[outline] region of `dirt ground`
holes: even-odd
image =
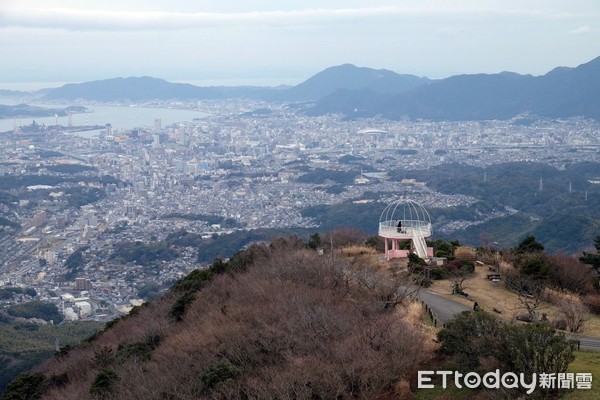
[[[506,288],[503,279],[498,282],[493,282],[486,278],[488,274],[495,273],[490,270],[488,265],[475,266],[475,272],[463,283],[464,291],[484,310],[499,315],[502,319],[513,322],[517,315],[526,313],[525,309],[519,300],[519,296]],[[435,280],[429,289],[433,292],[452,300],[462,303],[472,307],[474,302],[462,296],[452,295],[451,280]],[[591,316],[590,320],[582,334],[586,336],[600,337],[600,316]],[[554,305],[544,302],[539,309],[540,314],[545,312],[549,320],[561,319],[559,308]]]

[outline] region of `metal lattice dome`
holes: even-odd
[[[393,238],[411,238],[415,235],[424,238],[432,235],[431,218],[428,212],[423,206],[418,203],[408,199],[402,199],[389,205],[384,209],[380,217],[379,224],[379,235],[384,237]]]

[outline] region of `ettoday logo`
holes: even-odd
[[[460,389],[464,387],[472,389],[478,388],[482,385],[487,388],[492,389],[498,389],[502,388],[511,389],[525,389],[527,394],[531,394],[536,388],[551,389],[591,389],[592,379],[592,373],[542,373],[538,374],[534,373],[529,376],[522,373],[517,374],[512,372],[501,373],[499,369],[481,375],[475,372],[471,372],[464,374],[457,371],[418,371],[418,380],[417,387],[420,389],[432,389],[436,387],[432,382],[433,377],[437,375],[442,377],[442,388],[446,389],[449,382],[453,382],[455,387]]]

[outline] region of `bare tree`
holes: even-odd
[[[372,300],[373,298],[380,303],[385,310],[393,309],[409,297],[413,297],[417,294],[419,287],[411,283],[409,271],[400,271],[393,273],[386,270],[378,270],[374,269],[370,266],[360,265],[355,265],[349,272],[351,281],[357,286],[358,294]]]
[[[451,272],[448,275],[451,282],[452,294],[464,295],[464,283],[467,278],[467,273],[461,270],[455,270]]]
[[[579,300],[575,300],[573,301],[567,301],[563,302],[560,308],[562,315],[564,316],[567,328],[568,331],[574,333],[580,333],[584,331],[589,320],[590,316],[589,309]]]
[[[573,292],[585,294],[595,292],[594,287],[594,280],[593,271],[570,256],[563,254],[558,254],[550,257],[550,270],[552,279],[557,286],[563,289],[567,289]]]
[[[521,314],[516,316],[517,319],[529,322],[540,321],[539,313],[543,304],[544,294],[544,285],[542,281],[533,279],[530,277],[522,275],[508,275],[505,279],[506,287],[517,292],[520,305],[518,309],[519,311],[525,310],[527,314],[523,315]]]

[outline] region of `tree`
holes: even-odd
[[[564,373],[574,358],[571,342],[565,338],[564,333],[558,332],[548,324],[528,324],[526,325],[515,325],[507,326],[504,344],[500,353],[502,363],[506,369],[515,373],[531,374],[536,373]]]
[[[13,305],[8,310],[8,314],[15,317],[30,318],[39,318],[48,321],[52,320],[55,323],[60,323],[63,319],[63,317],[56,305],[38,300],[32,300],[32,301],[25,303]]]
[[[188,291],[179,297],[172,306],[169,312],[169,318],[174,321],[182,321],[185,313],[190,305],[195,299],[196,294],[192,291]]]
[[[544,280],[550,277],[550,263],[548,258],[545,254],[538,252],[526,253],[518,254],[514,262],[515,266],[520,270],[522,274],[526,275],[535,279],[540,279]]]
[[[595,270],[598,275],[600,275],[600,234],[594,240],[594,245],[596,249],[596,254],[589,253],[584,251],[583,254],[579,259],[580,262],[590,265]]]
[[[447,323],[445,328],[438,332],[437,338],[440,343],[439,353],[455,357],[458,363],[468,369],[476,369],[480,367],[480,359],[494,356],[497,348],[502,339],[502,325],[498,319],[493,315],[483,311],[474,313],[470,311],[465,311]]]
[[[568,331],[574,333],[580,333],[584,330],[586,325],[590,318],[589,308],[583,304],[579,299],[571,301],[565,301],[560,305],[560,309],[563,316],[564,316],[567,328]]]
[[[380,304],[383,310],[391,310],[403,302],[406,298],[415,294],[419,288],[409,284],[409,277],[407,273],[389,273],[388,271],[376,270],[369,266],[359,265],[354,268],[350,274],[352,279],[360,290],[360,294],[374,300]]]
[[[451,281],[452,285],[452,294],[463,295],[464,293],[464,286],[463,286],[468,274],[462,268],[455,270],[451,271],[448,275]]]
[[[505,281],[506,287],[517,292],[518,294],[518,299],[521,305],[521,308],[527,312],[526,316],[517,316],[518,319],[524,320],[530,322],[539,321],[538,312],[542,304],[542,298],[544,290],[544,286],[542,282],[523,275],[519,275],[517,276],[507,276]]]
[[[488,371],[496,369],[529,375],[533,373],[564,373],[574,358],[572,347],[572,341],[566,339],[565,335],[546,324],[530,324],[504,325],[494,316],[485,312],[463,312],[447,323],[445,328],[438,332],[437,337],[440,343],[439,353],[453,357],[461,369]],[[486,359],[485,365],[481,362]]]
[[[515,254],[532,253],[540,253],[544,251],[544,247],[541,243],[537,242],[534,236],[528,235],[517,247],[515,250]]]
[[[594,272],[588,267],[580,262],[575,258],[565,254],[557,254],[550,257],[549,262],[551,280],[553,284],[562,289],[566,289],[572,292],[582,294],[595,293],[594,282]]]
[[[322,243],[321,238],[319,233],[318,232],[311,235],[308,242],[308,247],[314,250],[316,250],[320,248],[322,248]]]
[[[451,260],[454,258],[454,252],[456,248],[460,246],[459,242],[455,241],[451,242],[439,239],[432,243],[435,250],[436,257],[445,257]]]

